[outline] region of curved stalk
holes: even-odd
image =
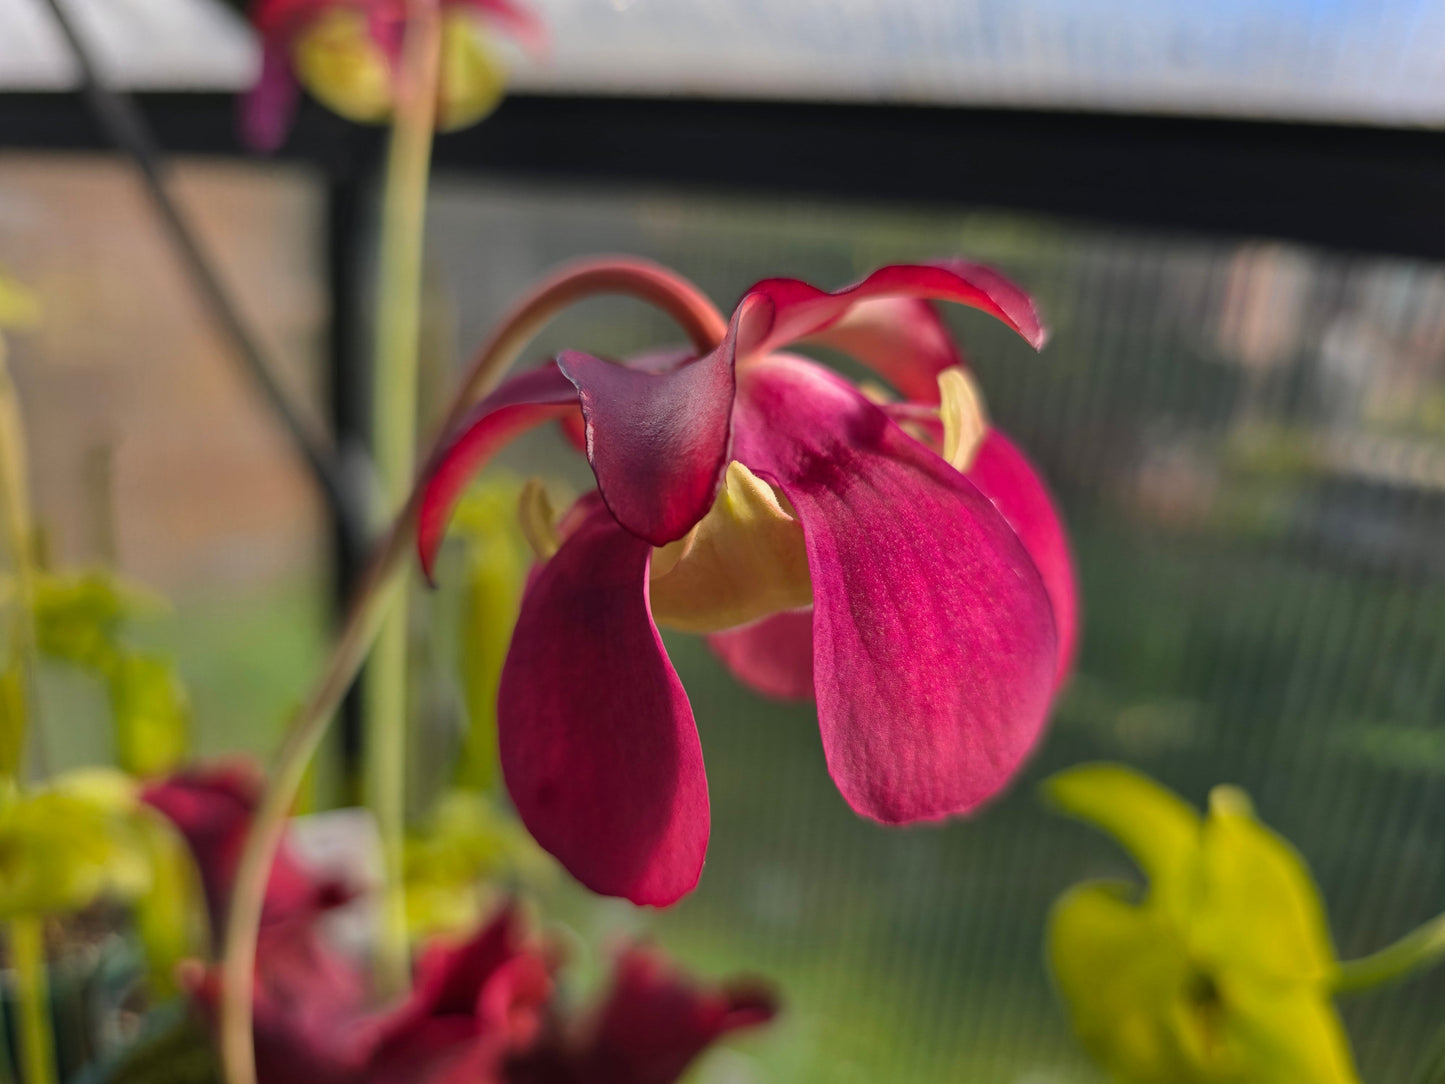
[[[10,649],[17,667],[25,734],[17,735],[16,782],[23,786],[26,738],[43,766],[44,752],[34,704],[35,633],[34,616],[35,573],[32,545],[25,432],[18,398],[5,355],[4,343],[0,340],[0,517],[17,587]],[[39,916],[20,916],[8,923],[9,946],[16,983],[18,1015],[18,1052],[23,1084],[52,1084],[56,1080],[55,1043],[49,1000],[43,927]]]
[[[378,282],[378,311],[373,389],[373,442],[386,515],[392,515],[404,500],[415,469],[418,380],[426,200],[435,117],[442,30],[437,0],[409,0],[401,56],[396,77],[395,105],[384,189]],[[395,995],[409,986],[410,969],[403,884],[407,742],[407,667],[408,593],[402,580],[379,631],[365,680],[366,746],[366,799],[378,823],[384,871],[374,965],[377,991],[384,996]]]
[[[1423,924],[1390,945],[1370,955],[1339,964],[1334,986],[1336,993],[1350,993],[1369,989],[1404,977],[1415,971],[1432,965],[1445,957],[1445,914],[1441,914]]]
[[[492,389],[534,336],[554,315],[582,298],[602,294],[626,294],[654,305],[675,319],[700,351],[714,349],[726,332],[726,322],[699,290],[661,267],[636,260],[601,260],[582,263],[559,271],[511,312],[479,353],[455,395],[407,501],[377,547],[348,618],[321,677],[290,726],[278,752],[242,851],[225,924],[219,1021],[222,1060],[227,1084],[257,1084],[251,1029],[255,955],[265,889],[274,856],[284,834],[285,821],[308,764],[373,641],[413,539],[425,479],[444,450],[446,440],[476,398]]]

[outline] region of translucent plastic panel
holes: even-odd
[[[1391,125],[1445,124],[1445,9],[1429,0],[1223,0],[1208,5],[1175,0],[650,0],[530,0],[551,28],[552,46],[545,58],[517,57],[517,87],[530,90],[617,94],[672,94],[1016,106],[1305,119]],[[150,88],[240,88],[259,67],[259,52],[240,20],[218,0],[65,0],[109,73],[127,85]],[[42,0],[5,0],[0,5],[0,89],[73,87],[76,73]]]
[[[1445,42],[1445,11],[1426,0],[1229,0],[1205,5],[1175,0],[840,0],[538,0],[557,34],[554,61],[523,77],[529,86],[615,92],[657,91],[771,97],[870,99],[1290,117],[1406,124],[1445,122],[1445,74],[1436,60]]]

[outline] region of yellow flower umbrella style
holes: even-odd
[[[1054,906],[1048,923],[1047,954],[1053,977],[1085,1049],[1121,1084],[1340,1084],[1359,1080],[1348,1042],[1330,995],[1340,973],[1322,903],[1304,862],[1290,844],[1256,819],[1247,795],[1232,786],[1215,787],[1205,816],[1172,792],[1128,768],[1097,763],[1066,770],[1044,783],[1046,796],[1057,808],[1108,833],[1128,851],[1150,881],[1142,895],[1132,884],[1093,881],[1072,888]]]

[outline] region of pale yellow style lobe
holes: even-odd
[[[544,563],[556,554],[561,544],[555,511],[544,484],[540,479],[530,478],[524,484],[519,496],[518,513],[521,531],[537,560]]]
[[[939,374],[940,414],[944,430],[942,457],[963,474],[968,471],[988,431],[989,424],[981,392],[969,374],[962,367],[952,366]]]
[[[313,97],[338,114],[357,123],[379,123],[389,118],[393,103],[392,69],[387,57],[371,35],[365,16],[358,11],[339,9],[322,13],[295,36],[292,48],[293,65],[297,78]]]
[[[291,50],[296,77],[317,100],[336,113],[357,123],[380,123],[389,119],[394,105],[393,68],[385,52],[372,37],[365,16],[360,12],[342,9],[324,12],[297,34]],[[495,109],[505,91],[507,67],[473,12],[450,10],[442,13],[442,35],[436,125],[445,132],[473,125]]]
[[[508,72],[505,64],[474,14],[466,11],[448,11],[443,14],[442,52],[438,93],[437,126],[440,130],[449,131],[467,127],[481,120],[496,108],[503,96]]]
[[[719,495],[708,514],[685,538],[653,552],[650,592],[652,613],[657,622],[687,632],[706,633],[744,625],[777,612],[805,607],[813,602],[802,527],[774,489],[739,462],[730,462]]]

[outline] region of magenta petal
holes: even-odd
[[[248,761],[238,759],[193,766],[163,779],[150,782],[142,793],[142,800],[168,818],[184,838],[194,858],[208,908],[212,931],[221,931],[241,851],[264,785],[262,769]],[[352,888],[338,879],[317,877],[298,861],[285,841],[276,852],[265,893],[263,919],[268,925],[291,920],[309,920],[330,908],[346,902],[354,895]]]
[[[1000,431],[992,429],[981,446],[967,476],[992,501],[1014,529],[1039,570],[1052,605],[1058,637],[1057,683],[1061,684],[1068,675],[1076,653],[1079,616],[1079,603],[1075,570],[1064,526],[1043,479],[1020,449]]]
[[[400,65],[406,25],[406,16],[404,4],[370,4],[367,14],[368,31],[373,41],[395,70]]]
[[[713,1043],[730,1032],[761,1026],[774,1019],[778,1010],[776,995],[761,985],[740,984],[712,987],[701,986],[682,975],[656,950],[632,948],[619,959],[613,986],[584,1045],[577,1051],[574,1080],[581,1084],[672,1084],[683,1076],[690,1064]]]
[[[256,151],[271,152],[280,147],[284,141],[294,115],[300,92],[284,42],[269,38],[263,40],[261,71],[256,83],[242,96],[240,108],[240,128],[243,141]]]
[[[886,823],[902,823],[966,812],[995,795],[1018,769],[1043,728],[1058,660],[1051,604],[1038,571],[1011,527],[974,485],[891,422],[883,412],[835,375],[803,361],[776,359],[750,366],[740,387],[736,425],[736,457],[785,491],[803,523],[814,595],[814,662],[820,726],[830,772],[843,795],[857,812]]]
[[[761,353],[819,334],[843,318],[854,305],[884,296],[943,300],[975,307],[1002,320],[1037,349],[1048,337],[1030,295],[999,273],[982,265],[954,260],[925,265],[892,265],[879,269],[852,286],[830,293],[794,279],[769,279],[756,284],[746,296],[765,298],[772,305],[772,319],[766,319],[766,307],[757,307],[738,337],[738,351],[743,354]]]
[[[418,519],[418,548],[424,572],[429,579],[453,509],[469,481],[501,447],[525,431],[548,420],[576,412],[577,391],[553,364],[510,378],[478,404],[457,428],[457,433],[429,468]]]
[[[739,680],[763,695],[783,700],[811,700],[814,696],[812,610],[801,610],[779,613],[743,627],[709,635],[707,639],[710,648]]]
[[[708,797],[701,750],[690,705],[658,635],[648,606],[649,545],[620,528],[605,509],[597,509],[573,531],[528,587],[501,678],[498,709],[500,755],[504,776],[518,813],[535,838],[583,884],[595,891],[662,907],[693,889],[701,872],[709,831]]]
[[[950,367],[966,365],[965,360],[931,301],[908,297],[886,297],[856,303],[837,321],[810,337],[808,341],[837,349],[854,357],[884,378],[905,400],[935,404],[939,399],[937,375]]]
[[[658,547],[684,536],[710,509],[728,461],[734,392],[733,331],[713,353],[666,372],[647,372],[568,350],[558,356],[557,367],[575,384],[586,424],[586,451],[604,501],[622,527]]]

